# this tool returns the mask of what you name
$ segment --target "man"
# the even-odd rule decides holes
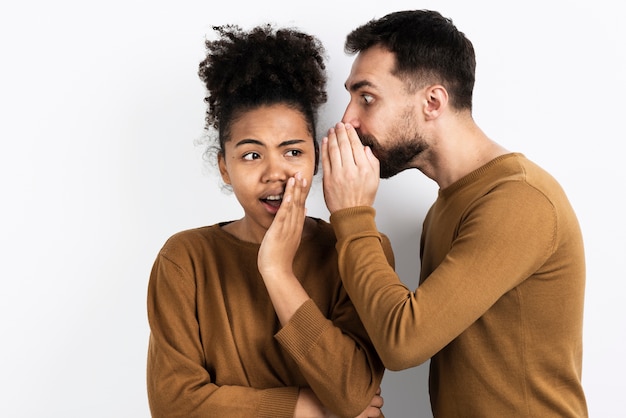
[[[344,284],[386,367],[395,371],[416,366],[431,358],[430,383],[431,406],[435,417],[587,417],[587,407],[581,384],[582,329],[585,271],[583,242],[576,216],[559,184],[546,172],[519,153],[511,153],[487,137],[471,117],[475,70],[473,45],[453,24],[435,11],[395,12],[357,28],[347,36],[346,51],[357,54],[345,85],[351,96],[342,121],[323,140],[324,193],[337,239],[340,270]],[[380,177],[386,178],[415,167],[439,184],[439,194],[422,224],[420,285],[414,293],[405,287],[387,262],[376,226],[373,205]]]

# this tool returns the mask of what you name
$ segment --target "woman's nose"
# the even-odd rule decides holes
[[[281,181],[286,181],[289,176],[286,165],[282,159],[278,157],[268,157],[266,169],[264,173],[262,181],[264,182]]]

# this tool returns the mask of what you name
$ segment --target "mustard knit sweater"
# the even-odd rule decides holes
[[[433,413],[436,418],[459,417],[534,417],[587,417],[587,407],[581,384],[582,334],[585,267],[583,243],[577,218],[561,187],[551,176],[520,154],[515,153],[501,156],[442,190],[424,220],[421,244],[421,263],[420,285],[412,292],[402,284],[386,260],[374,220],[374,210],[368,206],[335,212],[330,219],[338,239],[339,265],[344,284],[385,366],[395,370],[416,366],[431,358],[430,394]]]
[[[217,225],[182,232],[175,235],[166,242],[155,261],[148,288],[148,316],[151,330],[147,366],[147,385],[152,417],[251,417],[292,418],[299,387],[310,387],[324,404],[340,416],[354,417],[366,407],[381,383],[383,367],[342,285],[338,272],[334,233],[328,223],[317,219],[317,234],[303,240],[294,261],[294,271],[311,299],[300,308],[285,327],[281,328],[263,281],[257,269],[258,244],[240,241]],[[388,239],[385,245],[386,258],[394,262]]]

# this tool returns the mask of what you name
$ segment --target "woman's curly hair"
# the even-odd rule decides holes
[[[207,93],[205,100],[208,106],[206,113],[206,130],[215,129],[218,134],[219,148],[217,152],[223,152],[225,143],[230,139],[230,127],[245,112],[266,105],[285,104],[301,112],[306,119],[315,144],[316,158],[316,168],[319,160],[319,146],[316,140],[316,130],[317,114],[320,106],[327,101],[324,49],[320,41],[314,36],[289,28],[274,29],[270,24],[255,27],[249,31],[244,31],[237,25],[214,26],[213,30],[219,34],[218,40],[206,40],[206,57],[199,65],[199,76],[206,86]]]

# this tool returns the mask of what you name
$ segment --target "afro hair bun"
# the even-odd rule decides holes
[[[307,115],[315,116],[319,107],[327,101],[324,49],[320,41],[313,36],[290,28],[275,29],[269,23],[244,32],[238,25],[213,26],[213,30],[218,34],[217,40],[209,40],[205,42],[207,52],[206,57],[199,65],[199,76],[206,86],[207,94],[205,100],[208,105],[206,116],[206,128],[213,127],[222,133],[227,130],[236,112],[254,107],[285,102],[296,105]]]

